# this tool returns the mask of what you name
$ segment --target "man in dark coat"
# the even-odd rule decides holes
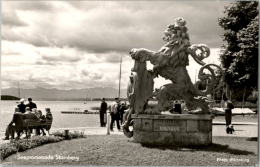
[[[225,116],[226,124],[226,132],[227,134],[231,134],[235,131],[233,126],[232,123],[232,109],[234,109],[234,106],[230,100],[225,96],[223,97],[224,103]]]
[[[181,104],[180,101],[176,100],[178,101],[175,101],[174,108],[174,112],[181,114],[182,112]]]
[[[123,119],[125,111],[127,108],[126,109],[126,104],[125,103],[121,103],[119,106],[119,112],[121,125],[122,125],[124,120]]]
[[[25,100],[24,99],[20,99],[20,104],[18,105],[17,106],[19,110],[19,112],[24,113],[25,113],[26,105],[24,103]]]
[[[28,102],[30,102],[25,106],[28,107],[29,107],[32,112],[33,107],[34,108],[37,108],[37,106],[33,101],[32,103],[32,98],[28,98]]]
[[[105,127],[106,126],[104,118],[105,118],[104,115],[106,114],[107,108],[107,103],[105,102],[105,98],[103,98],[102,101],[99,114],[100,114],[100,125],[101,127]]]
[[[230,100],[225,96],[223,97],[224,103],[225,117],[226,122],[226,126],[227,126],[231,125],[232,121],[232,110],[234,107],[234,106]]]
[[[5,132],[5,138],[2,140],[9,140],[9,136],[12,135],[12,138],[14,138],[13,133],[14,135],[14,129],[11,127],[13,127],[13,123],[14,123],[16,122],[17,124],[17,115],[15,118],[15,114],[17,114],[24,115],[20,112],[19,108],[15,108],[15,112],[10,123],[8,125]],[[20,137],[20,132],[17,133],[18,137]]]

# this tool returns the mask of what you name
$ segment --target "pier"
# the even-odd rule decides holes
[[[98,111],[94,111],[90,112],[87,110],[86,110],[82,112],[80,111],[61,111],[62,114],[98,114],[99,112]]]

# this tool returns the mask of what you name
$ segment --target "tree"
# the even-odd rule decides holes
[[[259,27],[258,16],[258,1],[240,1],[232,3],[229,7],[226,7],[224,13],[227,15],[219,19],[219,25],[224,29],[224,33],[223,37],[224,43],[222,52],[220,56],[222,65],[224,69],[224,81],[228,86],[234,93],[239,94],[238,91],[236,90],[242,90],[240,92],[245,92],[243,89],[252,90],[257,88],[258,68],[258,31]],[[245,95],[248,96],[249,94]]]

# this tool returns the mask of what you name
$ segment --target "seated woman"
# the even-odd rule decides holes
[[[40,122],[40,120],[37,116],[35,110],[35,109],[30,110],[30,108],[28,107],[26,107],[25,112],[23,118],[25,123],[26,122],[28,127],[28,124],[30,127],[30,122]],[[33,130],[33,128],[29,128],[29,132],[28,136],[30,137],[31,134]]]
[[[32,110],[39,119],[41,119],[42,114],[41,110],[37,110],[36,108],[34,109],[32,109]]]
[[[52,120],[53,122],[53,117],[51,112],[49,108],[46,108],[46,121],[51,122],[49,126],[48,124],[45,129],[48,131],[48,135],[49,133],[49,129],[50,131]]]
[[[35,110],[35,113],[38,118],[39,118],[41,123],[45,123],[46,121],[46,119],[44,115],[42,115],[42,111],[40,110]],[[42,134],[40,132],[41,130],[44,137],[46,134],[43,127],[40,127],[36,129],[36,134],[38,135]]]
[[[52,114],[50,110],[51,109],[46,108],[46,119],[48,120],[52,120],[53,118]]]

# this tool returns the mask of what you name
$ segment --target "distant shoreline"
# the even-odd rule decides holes
[[[1,95],[1,100],[18,100],[21,98],[15,97],[17,96],[7,95]]]
[[[78,99],[39,99],[33,98],[33,101],[79,101],[86,102],[97,101],[101,101],[102,99],[103,98],[90,100]],[[20,100],[20,98],[16,99],[5,99],[1,98],[1,101],[16,101]],[[106,97],[106,101],[114,101],[114,98],[109,99],[107,98]],[[125,98],[122,98],[121,101],[129,101]]]
[[[78,101],[87,102],[96,101],[100,101],[103,99],[101,98],[93,98],[81,99],[83,98],[77,99],[39,99],[32,97],[34,101]],[[1,101],[16,101],[21,99],[19,98],[14,96],[6,95],[2,95],[1,97]],[[108,101],[114,101],[114,97],[112,98],[105,98],[107,102]],[[120,98],[121,101],[127,101],[127,98]]]

